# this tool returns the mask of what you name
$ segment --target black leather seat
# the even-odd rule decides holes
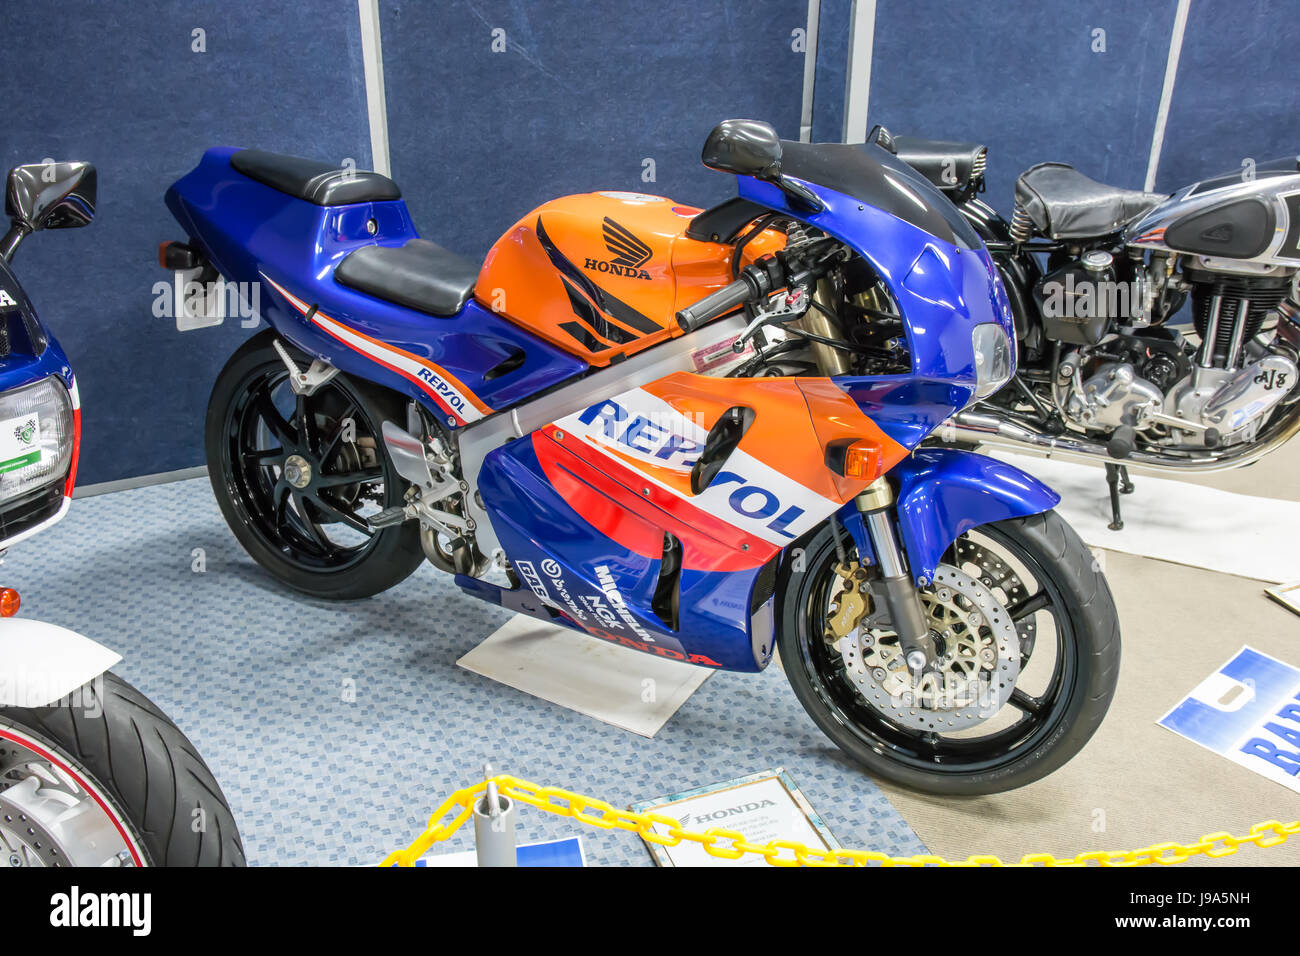
[[[453,316],[461,310],[472,293],[480,267],[466,259],[425,239],[411,239],[401,246],[370,245],[355,250],[342,260],[334,272],[336,280],[346,286],[382,299],[435,316]]]
[[[1040,234],[1054,240],[1093,238],[1113,233],[1137,216],[1152,208],[1167,197],[1098,183],[1066,164],[1044,163],[1032,167],[1019,177],[1015,190],[1016,206],[1025,211]]]
[[[230,161],[232,168],[246,176],[280,191],[320,206],[333,206],[365,202],[395,200],[401,198],[400,190],[392,180],[378,173],[344,169],[324,162],[246,148],[233,154]]]
[[[942,191],[953,194],[965,194],[977,177],[982,177],[986,161],[986,147],[981,144],[962,143],[927,139],[904,135],[891,137],[897,157],[927,178],[930,182]]]

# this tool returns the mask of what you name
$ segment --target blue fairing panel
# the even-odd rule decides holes
[[[670,659],[731,670],[752,671],[762,669],[771,658],[771,633],[751,635],[751,598],[760,568],[732,572],[685,570],[681,571],[678,627],[673,629],[655,613],[652,605],[660,571],[660,561],[637,554],[597,530],[570,506],[548,478],[535,451],[536,435],[528,435],[489,453],[480,476],[479,488],[496,533],[524,585],[564,616],[562,622],[600,638]],[[611,510],[620,507],[611,499]]]
[[[1039,480],[1010,465],[990,457],[953,449],[925,448],[912,453],[890,472],[898,480],[897,515],[913,575],[932,579],[943,554],[956,538],[979,525],[1045,512],[1059,504],[1060,496]]]

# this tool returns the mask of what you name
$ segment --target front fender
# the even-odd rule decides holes
[[[942,448],[917,449],[889,472],[897,484],[896,514],[912,576],[932,580],[943,554],[957,537],[980,525],[1044,512],[1055,507],[1061,497],[1039,480],[1002,461],[971,452]],[[851,500],[839,513],[840,520],[863,555],[872,554],[862,520]]]
[[[30,619],[9,618],[0,620],[0,707],[36,707],[49,706],[105,672],[122,659],[117,653],[92,640],[66,628]]]

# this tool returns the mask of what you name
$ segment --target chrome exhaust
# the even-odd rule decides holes
[[[1193,473],[1209,473],[1241,467],[1255,462],[1278,448],[1300,432],[1300,402],[1255,440],[1226,447],[1160,453],[1136,449],[1122,459],[1112,457],[1104,443],[1072,433],[1053,435],[1032,428],[1022,423],[972,409],[961,410],[933,433],[943,441],[1013,449],[1066,460],[1110,462],[1149,469]]]

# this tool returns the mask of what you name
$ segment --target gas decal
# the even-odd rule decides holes
[[[684,414],[662,399],[640,388],[597,403],[554,423],[557,430],[576,436],[598,454],[607,451],[623,464],[635,468],[640,476],[677,498],[773,545],[784,546],[817,524],[841,504],[815,492],[738,447],[728,457],[724,468],[700,495],[692,495],[688,477],[705,444],[708,430],[699,416]]]
[[[538,598],[548,605],[552,603],[550,594],[538,575],[535,567],[532,562],[520,560],[513,563],[520,576]]]

